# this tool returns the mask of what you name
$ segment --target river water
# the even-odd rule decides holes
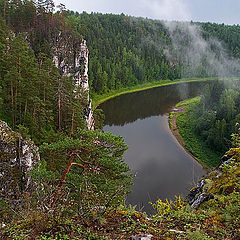
[[[154,202],[159,199],[174,199],[175,195],[185,196],[191,187],[205,174],[205,171],[199,163],[191,157],[177,141],[170,131],[168,124],[168,114],[175,105],[180,101],[200,95],[204,88],[206,82],[184,83],[156,88],[139,92],[122,95],[105,102],[100,107],[105,112],[105,122],[104,131],[123,136],[129,148],[124,155],[126,161],[135,177],[131,188],[131,192],[126,199],[126,204],[136,205],[136,209],[146,212],[150,214],[154,212],[149,202]]]

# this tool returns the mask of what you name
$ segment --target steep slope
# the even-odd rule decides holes
[[[167,22],[163,21],[131,17],[123,14],[119,15],[94,13],[88,14],[84,12],[80,14],[78,13],[68,12],[68,20],[76,25],[77,31],[87,39],[90,50],[90,86],[95,92],[100,94],[112,89],[117,89],[142,83],[165,79],[175,79],[183,77],[204,77],[215,76],[213,77],[239,76],[237,65],[239,65],[240,50],[239,46],[240,34],[240,26],[236,25],[230,26],[222,24],[208,23]]]

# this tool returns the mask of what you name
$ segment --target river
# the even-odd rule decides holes
[[[195,82],[191,83],[184,83],[160,87],[138,92],[123,95],[109,100],[99,106],[104,111],[105,117],[105,122],[104,131],[123,136],[129,148],[124,155],[126,161],[135,177],[133,181],[134,183],[131,188],[131,192],[126,199],[126,204],[136,205],[136,209],[150,214],[154,212],[149,202],[154,202],[159,199],[174,199],[175,195],[185,196],[189,190],[206,172],[200,164],[188,154],[182,146],[177,141],[170,131],[168,124],[168,114],[175,105],[180,101],[200,95],[204,88],[206,82]]]

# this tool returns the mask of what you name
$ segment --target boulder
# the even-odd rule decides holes
[[[152,240],[150,239],[154,236],[153,235],[147,234],[141,234],[139,235],[133,236],[129,239],[132,240]]]
[[[228,154],[224,155],[221,160],[221,162],[212,173],[212,177],[210,173],[201,180],[200,181],[197,185],[191,189],[189,194],[187,196],[187,200],[193,209],[198,209],[200,205],[204,202],[214,198],[214,196],[211,191],[214,187],[214,182],[222,176],[222,171],[225,166],[231,165],[235,167],[237,167],[233,158],[234,154],[234,148],[233,150],[228,152]]]
[[[38,151],[38,147],[30,139],[26,139],[22,137],[19,133],[12,131],[10,127],[4,122],[0,120],[0,199],[10,202],[13,208],[17,207],[20,201],[20,197],[23,193],[30,192],[34,190],[34,184],[31,180],[31,178],[29,175],[29,171],[33,169],[37,165],[40,160],[40,156]]]

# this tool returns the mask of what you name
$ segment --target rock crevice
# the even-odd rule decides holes
[[[187,200],[193,209],[198,209],[202,203],[209,200],[214,198],[214,195],[212,190],[214,187],[214,182],[222,176],[223,174],[222,170],[224,167],[234,163],[234,161],[232,158],[233,154],[227,154],[222,157],[221,162],[216,168],[215,171],[213,171],[206,176],[205,175],[204,179],[201,179],[197,185],[191,189],[189,194],[187,196]]]
[[[94,130],[94,123],[93,112],[91,102],[89,95],[89,84],[88,69],[89,53],[85,39],[80,42],[71,36],[65,36],[60,33],[57,38],[55,44],[53,45],[53,49],[54,55],[53,60],[56,66],[59,70],[61,76],[73,77],[75,85],[74,90],[75,97],[83,99],[84,105],[84,118],[87,124],[88,130]]]

